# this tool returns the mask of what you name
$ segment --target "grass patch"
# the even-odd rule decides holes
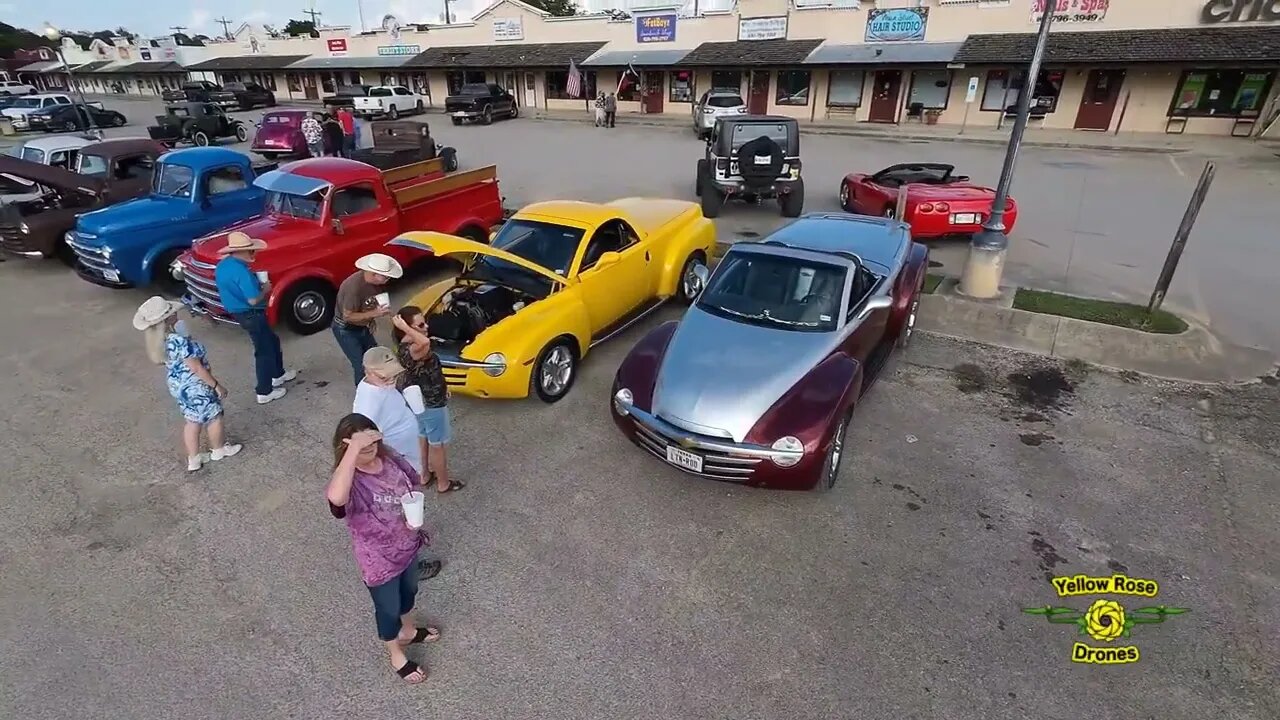
[[[944,277],[940,275],[929,273],[926,276],[923,286],[923,292],[927,294],[931,294],[935,292],[940,283],[944,280]]]
[[[1185,331],[1188,326],[1181,318],[1161,309],[1149,315],[1146,308],[1132,304],[1078,297],[1045,291],[1023,289],[1016,290],[1013,308],[1034,312],[1084,320],[1158,334],[1177,334]]]

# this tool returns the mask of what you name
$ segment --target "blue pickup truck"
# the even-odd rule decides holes
[[[276,164],[252,165],[248,156],[227,148],[199,147],[169,152],[158,158],[149,195],[81,215],[74,230],[66,234],[67,245],[76,253],[76,272],[81,278],[98,285],[115,288],[156,286],[179,295],[183,285],[171,275],[170,266],[195,239],[262,213],[265,191],[252,183],[259,174],[275,168]]]

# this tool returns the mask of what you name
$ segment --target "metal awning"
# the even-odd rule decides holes
[[[263,70],[283,70],[292,64],[307,59],[308,55],[243,55],[214,58],[200,62],[188,67],[187,70],[200,72],[207,71],[240,70],[248,71]]]
[[[403,65],[413,58],[413,54],[404,56],[375,56],[345,57],[311,56],[292,64],[287,67],[288,71],[305,70],[327,70],[394,69]]]
[[[963,42],[906,42],[902,43],[869,43],[838,45],[821,45],[802,64],[815,65],[942,64],[953,62]]]
[[[52,61],[42,61],[23,66],[14,71],[20,73],[41,73],[57,71],[58,72],[65,72],[65,68],[60,60],[54,60]]]
[[[567,69],[571,62],[582,63],[606,45],[604,41],[590,42],[550,43],[500,43],[478,46],[432,47],[411,58],[403,67],[408,68],[472,68],[476,69],[550,67]]]
[[[625,67],[630,64],[638,68],[643,67],[672,66],[677,65],[693,49],[656,49],[652,50],[636,50],[600,51],[580,64],[584,67]]]
[[[93,72],[112,64],[112,61],[107,60],[103,61],[94,61],[74,67],[74,72],[79,73]]]

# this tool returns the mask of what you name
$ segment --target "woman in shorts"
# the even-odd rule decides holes
[[[416,414],[420,436],[428,444],[428,473],[434,477],[438,494],[463,489],[465,484],[449,477],[447,463],[447,446],[452,436],[450,415],[448,405],[449,392],[443,375],[440,359],[432,349],[423,312],[416,306],[405,306],[393,318],[393,337],[397,346],[397,356],[405,371],[400,377],[400,390],[415,386],[421,391],[424,409]]]

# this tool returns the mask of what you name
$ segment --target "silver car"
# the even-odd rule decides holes
[[[718,117],[737,115],[743,115],[747,113],[747,106],[740,93],[730,90],[712,90],[703,94],[701,98],[693,105],[692,112],[693,127],[697,135],[701,138],[709,135]]]

